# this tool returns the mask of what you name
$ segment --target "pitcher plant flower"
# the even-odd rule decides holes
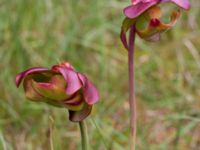
[[[31,68],[20,73],[16,77],[16,86],[18,87],[23,81],[23,85],[26,98],[32,101],[37,102],[44,102],[54,106],[59,107],[67,108],[69,112],[69,119],[73,122],[79,122],[83,120],[91,113],[92,107],[99,99],[99,95],[97,90],[93,83],[89,81],[87,77],[81,73],[77,72],[69,62],[65,62],[60,64],[54,65],[51,69],[38,67],[34,68]]]
[[[130,142],[131,150],[135,150],[136,140],[136,129],[137,121],[136,108],[135,89],[134,56],[135,42],[135,38],[136,34],[141,38],[147,41],[158,41],[160,38],[161,33],[167,30],[172,28],[176,23],[180,16],[180,13],[181,9],[189,10],[190,6],[189,0],[132,0],[132,4],[124,9],[125,18],[122,24],[120,37],[123,45],[128,51],[128,61],[129,83],[129,94],[130,116],[130,125],[131,131]],[[169,3],[172,3],[179,7],[177,7],[177,9],[172,10],[170,20],[167,24],[166,22],[162,21],[163,16],[163,10],[161,6],[160,8],[160,4],[163,4],[164,6]],[[128,32],[129,30],[129,38],[127,39],[126,33]]]
[[[176,23],[180,16],[180,9],[184,9],[187,10],[191,7],[190,6],[189,0],[132,0],[132,4],[124,9],[124,13],[126,17],[123,22],[121,33],[121,39],[126,49],[127,49],[127,46],[126,33],[130,28],[133,25],[137,26],[136,27],[136,32],[140,37],[140,38],[144,39],[148,41],[158,41],[160,38],[160,34],[165,31],[171,29]],[[163,15],[163,9],[161,5],[160,7],[161,4],[165,5],[168,3],[172,3],[178,6],[178,8],[171,11],[170,21],[166,24],[162,19]]]

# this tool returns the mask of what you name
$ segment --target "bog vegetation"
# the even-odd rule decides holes
[[[67,110],[50,107],[44,104],[40,105],[27,101],[24,96],[22,87],[19,91],[15,86],[14,78],[17,73],[30,67],[39,66],[51,66],[64,60],[71,62],[80,72],[86,73],[89,77],[97,86],[101,94],[101,101],[94,108],[92,115],[87,120],[91,146],[95,150],[121,150],[128,149],[129,123],[128,93],[127,84],[128,80],[127,71],[127,52],[123,47],[119,38],[120,26],[123,19],[122,8],[127,5],[127,1],[113,0],[110,1],[104,0],[95,1],[91,0],[47,0],[41,1],[37,0],[33,1],[23,0],[0,0],[0,7],[0,90],[0,149],[5,150],[48,150],[53,148],[56,150],[75,150],[79,144],[79,136],[78,127],[68,121]],[[200,36],[199,1],[191,0],[192,7],[188,14],[183,13],[182,17],[178,23],[174,28],[163,35],[160,43],[148,43],[143,41],[138,38],[136,42],[136,89],[138,105],[138,133],[137,146],[139,150],[165,150],[169,149],[178,150],[198,150],[200,146],[200,100]]]

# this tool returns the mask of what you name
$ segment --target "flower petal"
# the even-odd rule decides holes
[[[64,100],[65,105],[66,104],[70,104],[75,105],[79,103],[81,102],[79,101],[85,101],[81,98],[83,98],[81,94],[77,92],[76,93],[69,97],[68,99]]]
[[[82,110],[85,104],[82,100],[81,103],[77,105],[65,104],[64,103],[64,107],[68,109],[70,111],[78,111]]]
[[[190,4],[189,0],[162,0],[161,3],[169,2],[173,2],[174,3],[180,7],[184,9],[189,10],[190,8]]]
[[[38,101],[36,102],[40,101],[44,101],[45,98],[42,96],[33,88],[32,83],[32,79],[30,78],[25,78],[24,82],[23,83],[25,94],[26,98],[33,101]]]
[[[22,72],[17,75],[15,80],[17,88],[18,86],[19,88],[19,86],[21,82],[27,75],[38,72],[44,71],[48,71],[50,69],[46,68],[34,67],[36,68],[31,68]]]
[[[64,88],[61,88],[55,84],[49,83],[36,82],[33,80],[32,79],[32,84],[34,89],[41,95],[47,98],[57,101],[61,101],[68,98],[69,97],[66,93]]]
[[[90,115],[88,114],[90,114],[92,110],[92,106],[90,105],[85,104],[84,108],[80,111],[70,111],[69,109],[69,120],[71,120],[73,122],[79,122],[83,120],[88,116]]]
[[[84,98],[86,102],[86,103],[91,105],[95,103],[99,100],[99,94],[96,88],[87,78],[87,77],[80,73],[78,73],[78,76],[81,81],[83,85],[83,92]]]
[[[158,0],[152,0],[152,1],[144,3],[143,2],[137,3],[139,4],[129,6],[124,9],[124,13],[126,17],[127,15],[127,17],[132,19],[137,17],[147,10],[149,8],[155,5],[160,1]]]
[[[173,2],[184,9],[188,10],[189,8],[190,10],[190,4],[189,0],[172,0],[172,2]]]
[[[79,79],[77,74],[74,70],[64,67],[60,66],[62,67],[57,67],[58,70],[62,75],[66,81],[67,82],[66,93],[69,95],[71,95],[78,91],[82,86],[82,85]]]
[[[80,111],[83,107],[85,104],[84,98],[83,98],[82,94],[81,94],[77,92],[78,93],[76,93],[69,98],[65,100],[64,101],[65,106],[70,110],[73,111]]]
[[[132,0],[132,4],[135,5],[142,2],[143,3],[151,2],[153,0]]]
[[[52,66],[52,70],[58,70],[59,67],[62,67],[74,70],[73,66],[68,62],[64,62],[62,63],[61,63],[57,65]]]
[[[63,105],[55,101],[52,101],[52,100],[42,96],[33,88],[32,84],[32,80],[29,80],[25,79],[24,82],[24,86],[25,94],[26,98],[32,101],[37,102],[44,102],[57,107],[63,107]]]
[[[154,6],[150,8],[145,12],[145,17],[148,18],[154,19],[157,18],[157,19],[161,18],[162,14],[162,11],[160,7],[158,6]]]

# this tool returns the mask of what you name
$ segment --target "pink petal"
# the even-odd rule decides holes
[[[73,66],[68,62],[65,62],[52,66],[52,70],[58,70],[59,67],[62,67],[74,70]]]
[[[27,75],[38,72],[44,71],[48,71],[50,69],[46,68],[34,67],[36,68],[31,68],[20,73],[16,76],[15,82],[17,87],[19,87],[19,86],[21,82]]]
[[[132,4],[135,5],[141,2],[145,3],[153,1],[154,0],[132,0]]]
[[[79,73],[78,72],[78,76],[81,81],[83,85],[83,92],[84,98],[87,104],[91,105],[95,103],[99,100],[99,94],[96,88],[83,74]]]
[[[189,0],[172,0],[172,2],[173,2],[179,6],[187,10],[190,8],[190,4]]]
[[[74,70],[64,67],[57,67],[58,70],[62,75],[66,81],[67,83],[66,93],[69,95],[71,95],[78,91],[82,86],[82,85],[79,79],[77,74]]]
[[[190,9],[190,4],[189,0],[162,0],[161,3],[169,2],[173,2],[174,3],[180,7],[182,7],[182,8],[187,10]]]
[[[159,2],[159,0],[152,0],[152,1],[144,3],[143,2],[137,3],[139,4],[129,6],[124,9],[124,13],[126,17],[127,16],[129,18],[133,19],[137,17],[147,10],[149,8],[153,6]]]

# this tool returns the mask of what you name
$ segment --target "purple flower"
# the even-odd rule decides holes
[[[160,3],[169,3],[169,2],[173,3],[182,8],[187,10],[191,7],[190,6],[189,0],[132,0],[132,5],[129,6],[124,9],[124,13],[127,17],[132,19],[137,17],[143,13],[151,7],[159,4]]]
[[[36,102],[44,102],[54,106],[67,108],[69,111],[69,119],[74,122],[78,122],[83,120],[90,114],[92,109],[92,105],[96,103],[99,99],[99,95],[97,90],[95,86],[88,80],[86,76],[80,73],[75,71],[71,64],[64,62],[64,63],[52,66],[52,69],[44,68],[31,68],[22,72],[16,76],[16,84],[18,88],[23,80],[24,89],[26,97],[30,100]]]
[[[177,5],[180,8],[187,10],[191,7],[190,6],[189,0],[132,0],[132,5],[129,6],[124,9],[124,13],[126,17],[123,23],[122,28],[121,35],[121,39],[125,47],[127,48],[126,32],[127,32],[132,25],[135,25],[137,34],[143,39],[147,40],[148,41],[158,41],[160,38],[160,34],[165,31],[171,28],[175,25],[177,21],[180,16],[180,10],[175,10],[171,12],[171,19],[169,23],[165,23],[161,20],[162,14],[162,9],[157,5],[164,3],[173,3]]]

